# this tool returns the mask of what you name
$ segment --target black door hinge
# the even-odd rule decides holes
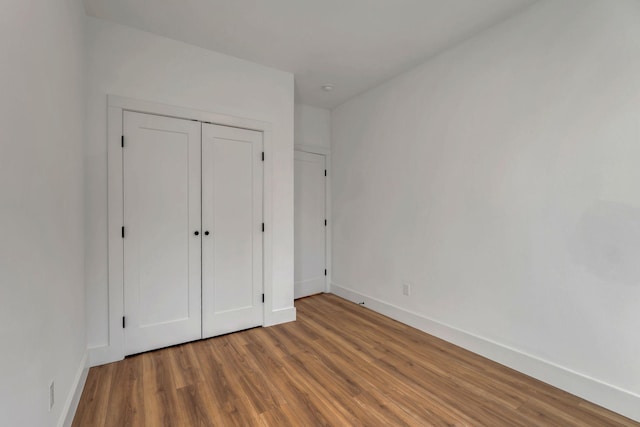
[[[327,276],[327,269],[324,270],[324,275]]]
[[[324,225],[327,226],[327,219],[324,220]]]
[[[324,173],[325,178],[327,175],[327,171],[325,168]]]
[[[121,138],[121,147],[124,147],[124,135],[122,135]]]
[[[125,328],[126,323],[125,318],[125,316],[123,316],[122,319],[122,328]]]
[[[125,236],[125,227],[123,226],[121,230],[121,233],[123,239]]]
[[[265,223],[262,223],[262,232],[266,231],[265,230]]]
[[[265,301],[265,295],[263,292],[262,297],[262,303],[266,302]]]
[[[264,161],[265,159],[265,155],[264,150],[261,155],[261,160]]]

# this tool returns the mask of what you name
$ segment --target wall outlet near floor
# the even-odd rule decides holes
[[[49,412],[53,408],[55,400],[54,391],[55,391],[54,387],[54,381],[52,381],[49,386]]]
[[[403,282],[402,285],[402,289],[403,295],[408,296],[410,296],[411,292],[411,283],[409,282]]]

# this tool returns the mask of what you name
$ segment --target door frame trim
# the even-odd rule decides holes
[[[123,224],[123,181],[122,174],[123,168],[121,140],[123,129],[123,112],[129,111],[203,122],[258,131],[263,133],[263,149],[266,153],[263,172],[263,216],[265,224],[273,224],[272,211],[272,185],[273,163],[271,153],[273,133],[273,125],[269,122],[246,117],[204,111],[186,107],[176,106],[112,95],[107,95],[107,190],[108,222],[107,226],[108,240],[108,345],[90,349],[90,367],[124,359],[124,331],[122,327],[122,316],[124,315],[123,246],[121,231]],[[272,324],[279,313],[272,311],[273,259],[272,227],[266,227],[263,238],[263,289],[265,296],[263,311],[263,325]]]
[[[328,148],[310,145],[294,144],[294,151],[306,152],[307,153],[323,155],[325,156],[325,167],[327,171],[327,175],[325,183],[325,217],[327,220],[327,224],[325,232],[325,263],[327,271],[327,275],[325,277],[325,293],[329,293],[331,290],[330,288],[332,272],[332,250],[331,252],[332,242],[331,193],[332,172],[331,167],[331,150]]]

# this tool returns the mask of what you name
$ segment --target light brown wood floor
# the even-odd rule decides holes
[[[73,426],[306,426],[321,425],[344,426],[442,426],[446,425],[495,426],[636,426],[640,424],[443,341],[331,295],[320,295],[296,301],[299,321],[269,328],[260,328],[138,355],[119,362],[91,369],[75,418]]]

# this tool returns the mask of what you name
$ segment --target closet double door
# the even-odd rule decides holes
[[[124,311],[125,354],[132,354],[263,325],[262,222],[263,173],[261,132],[215,125],[188,120],[125,111],[123,119],[123,187]]]

